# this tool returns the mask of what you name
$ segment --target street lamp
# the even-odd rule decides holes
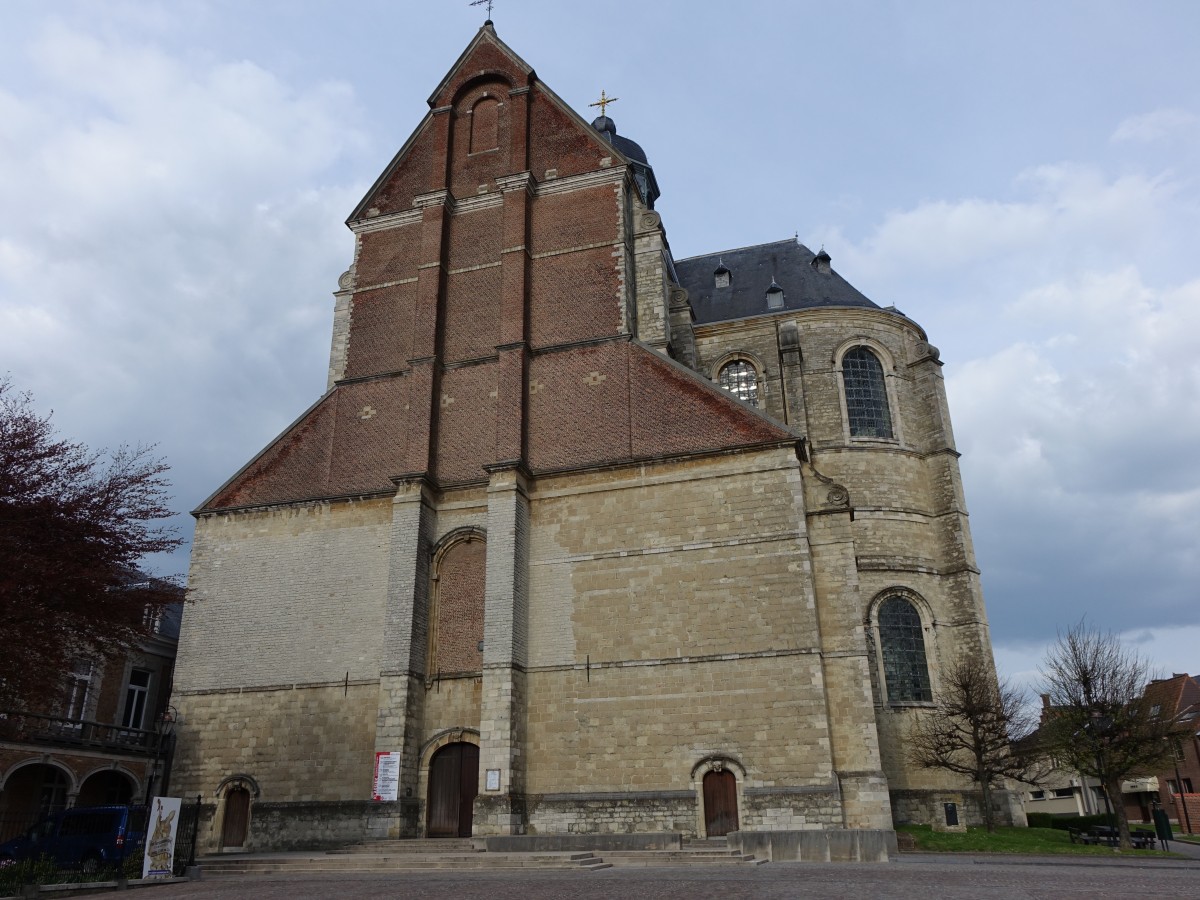
[[[1192,834],[1192,829],[1186,795],[1184,797],[1183,782],[1179,766],[1179,761],[1182,754],[1182,744],[1176,739],[1171,742],[1171,749],[1175,774],[1175,793],[1178,794],[1187,833]]]
[[[154,759],[147,784],[144,802],[148,807],[151,800],[156,779],[164,773],[164,756],[169,761],[172,755],[174,729],[179,717],[178,712],[173,706],[168,705],[159,718],[156,726],[157,736]]]

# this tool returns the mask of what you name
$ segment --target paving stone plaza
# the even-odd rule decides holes
[[[836,864],[777,863],[753,867],[691,868],[614,868],[593,872],[550,871],[504,872],[411,872],[385,875],[285,876],[278,875],[214,878],[156,889],[155,900],[218,898],[222,900],[264,900],[306,898],[485,898],[489,900],[624,898],[724,898],[868,898],[885,897],[1026,898],[1195,898],[1200,890],[1200,860],[1160,861],[1106,861],[1041,858],[907,854],[890,864]]]

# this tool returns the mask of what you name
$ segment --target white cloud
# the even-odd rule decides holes
[[[1112,141],[1153,142],[1181,134],[1192,134],[1200,123],[1200,117],[1189,111],[1176,108],[1166,108],[1127,118],[1120,123],[1112,135]]]
[[[1164,267],[1157,262],[1183,246],[1200,211],[1188,176],[1128,171],[1112,176],[1094,164],[1060,163],[1028,168],[1011,182],[1016,198],[942,200],[890,213],[861,245],[842,245],[843,272],[866,274],[870,295],[914,313],[944,352],[948,391],[990,615],[997,634],[1007,640],[1035,637],[1088,615],[1104,627],[1130,628],[1149,615],[1162,627],[1200,625],[1194,585],[1200,582],[1200,470],[1192,464],[1193,448],[1200,445],[1200,357],[1193,350],[1194,335],[1200,332],[1200,272],[1194,263]]]
[[[1135,255],[1164,231],[1164,216],[1188,186],[1165,174],[1130,173],[1110,178],[1092,164],[1060,163],[1033,167],[1017,174],[1012,181],[1013,199],[970,198],[926,201],[911,209],[890,212],[866,239],[856,245],[830,227],[824,229],[832,245],[841,248],[839,268],[860,284],[876,286],[875,296],[896,294],[897,302],[909,303],[905,292],[921,285],[938,285],[938,291],[921,294],[918,301],[924,310],[937,303],[949,306],[1005,302],[1015,293],[1041,280],[1113,265],[1113,259]],[[954,294],[947,287],[967,293]]]
[[[1151,677],[1169,677],[1175,673],[1199,674],[1195,647],[1200,646],[1200,625],[1167,628],[1148,625],[1116,633],[1116,637],[1126,648],[1135,652],[1149,665]],[[1040,669],[1056,638],[1048,636],[1042,641],[998,644],[993,648],[998,672],[1036,697],[1041,680]],[[1068,624],[1063,628],[1076,624],[1077,620]]]
[[[335,278],[351,259],[352,239],[340,223],[366,186],[348,179],[341,168],[368,146],[354,97],[347,85],[330,82],[297,91],[251,62],[215,60],[197,63],[124,38],[101,37],[54,22],[31,47],[31,88],[22,95],[0,92],[0,108],[21,138],[0,141],[0,358],[19,387],[32,389],[41,407],[54,407],[60,430],[94,445],[157,441],[174,468],[180,508],[195,505],[322,390]],[[307,378],[295,379],[287,368],[297,357],[308,359]]]

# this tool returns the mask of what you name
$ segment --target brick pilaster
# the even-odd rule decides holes
[[[497,461],[516,463],[524,460],[526,449],[526,421],[528,354],[529,229],[533,182],[529,172],[496,178],[504,197],[503,226],[499,361],[497,385],[495,452]]]
[[[445,261],[451,198],[445,190],[420,196],[413,202],[423,210],[420,260],[418,270],[410,378],[410,414],[407,420],[412,426],[409,437],[405,471],[413,473],[432,473],[436,456],[436,432],[439,409],[441,371],[439,366],[443,302],[445,294]]]

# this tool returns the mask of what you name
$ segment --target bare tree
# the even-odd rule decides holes
[[[1034,784],[1046,773],[1039,757],[1029,751],[1029,738],[1036,728],[1036,719],[1029,709],[1024,692],[1006,681],[997,680],[993,669],[982,658],[971,656],[958,659],[942,678],[936,707],[919,718],[909,734],[909,758],[912,763],[923,768],[942,769],[971,779],[980,787],[984,820],[989,833],[996,828],[991,792],[1009,778]]]
[[[35,412],[30,395],[14,392],[8,379],[0,377],[0,633],[5,641],[0,657],[0,708],[33,709],[50,705],[61,691],[72,658],[110,656],[131,648],[148,633],[156,611],[180,598],[180,589],[164,579],[143,580],[134,588],[136,564],[146,554],[170,551],[181,542],[162,522],[172,514],[166,503],[166,464],[152,456],[152,448],[121,448],[111,453],[98,453],[56,436],[48,417]]]
[[[1110,632],[1103,632],[1082,622],[1072,628],[1051,647],[1041,669],[1044,693],[1049,697],[1050,708],[1040,731],[1045,749],[1061,763],[1100,781],[1115,814],[1121,847],[1131,848],[1128,820],[1122,800],[1122,780],[1152,772],[1167,756],[1182,728],[1172,710],[1161,710],[1144,699],[1144,691],[1153,674],[1148,663]]]

